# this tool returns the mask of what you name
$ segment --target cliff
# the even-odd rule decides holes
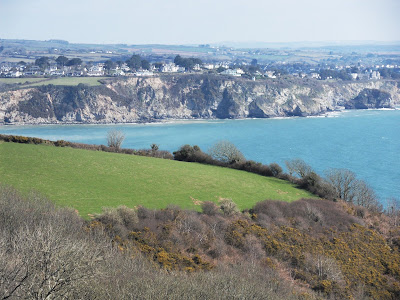
[[[104,80],[101,86],[91,87],[83,85],[73,86],[56,86],[50,85],[19,89],[10,89],[0,92],[0,123],[7,124],[75,123],[113,123],[146,122],[165,119],[224,118],[259,118],[318,115],[342,108],[389,108],[400,102],[400,82],[392,81],[346,82],[333,82],[299,79],[273,79],[252,81],[247,79],[226,77],[213,75],[166,75],[146,78],[116,78]]]

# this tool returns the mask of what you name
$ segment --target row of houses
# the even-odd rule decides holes
[[[371,70],[370,71],[366,71],[362,73],[351,73],[351,76],[353,80],[377,80],[381,79],[381,76],[379,71],[375,71]]]

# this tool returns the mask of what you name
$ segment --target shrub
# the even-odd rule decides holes
[[[279,164],[275,163],[271,163],[269,166],[270,169],[272,173],[272,176],[277,177],[278,177],[282,174],[283,170],[280,166]]]
[[[213,216],[219,213],[219,208],[214,202],[208,201],[204,201],[201,206],[202,208],[202,212],[207,215],[212,216]]]
[[[109,147],[113,147],[114,148],[119,149],[123,142],[125,138],[125,134],[121,131],[117,130],[110,130],[107,134],[107,142]]]
[[[306,163],[301,159],[292,159],[294,160],[285,161],[286,166],[289,171],[289,174],[292,176],[294,174],[298,175],[301,178],[303,178],[312,172],[313,172],[312,168]]]
[[[65,147],[70,145],[70,143],[66,141],[62,140],[56,140],[58,141],[54,142],[54,145],[58,147]]]
[[[244,156],[236,146],[232,143],[228,141],[220,141],[215,144],[209,149],[209,153],[213,159],[220,161],[224,163],[231,164],[245,161],[245,160]]]
[[[232,199],[224,198],[220,198],[219,200],[220,208],[224,214],[224,215],[229,216],[240,212],[236,204],[237,203],[234,203]]]

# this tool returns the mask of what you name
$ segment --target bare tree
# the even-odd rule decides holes
[[[236,146],[232,143],[228,141],[220,141],[215,144],[209,149],[209,154],[215,159],[225,163],[231,164],[233,163],[245,161],[245,157],[244,156]]]
[[[304,160],[300,159],[297,158],[289,161],[285,161],[285,164],[288,170],[290,175],[296,174],[300,177],[303,178],[310,174],[313,170],[310,165],[307,164]]]
[[[107,134],[107,142],[109,147],[113,147],[119,149],[121,146],[125,138],[125,134],[122,131],[118,130],[109,130]]]
[[[356,180],[353,185],[353,203],[357,205],[362,206],[370,210],[377,211],[381,211],[382,207],[378,200],[376,195],[372,188],[364,181],[362,180]]]
[[[352,171],[345,169],[332,169],[327,172],[327,177],[328,181],[334,188],[336,193],[336,197],[348,202],[353,202],[354,194],[354,188],[357,181],[356,176]]]
[[[395,198],[392,198],[387,200],[387,205],[386,212],[387,214],[391,219],[393,226],[398,226],[400,223],[400,200]]]

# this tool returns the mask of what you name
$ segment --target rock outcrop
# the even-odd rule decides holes
[[[330,82],[290,78],[261,80],[256,81],[212,75],[165,75],[154,77],[142,78],[138,77],[104,80],[101,86],[91,87],[83,85],[73,86],[55,86],[51,85],[7,90],[0,93],[0,123],[9,124],[74,123],[114,123],[147,122],[164,119],[259,118],[318,115],[342,108],[350,109],[357,108],[389,108],[400,102],[400,83],[395,81],[339,82]]]

